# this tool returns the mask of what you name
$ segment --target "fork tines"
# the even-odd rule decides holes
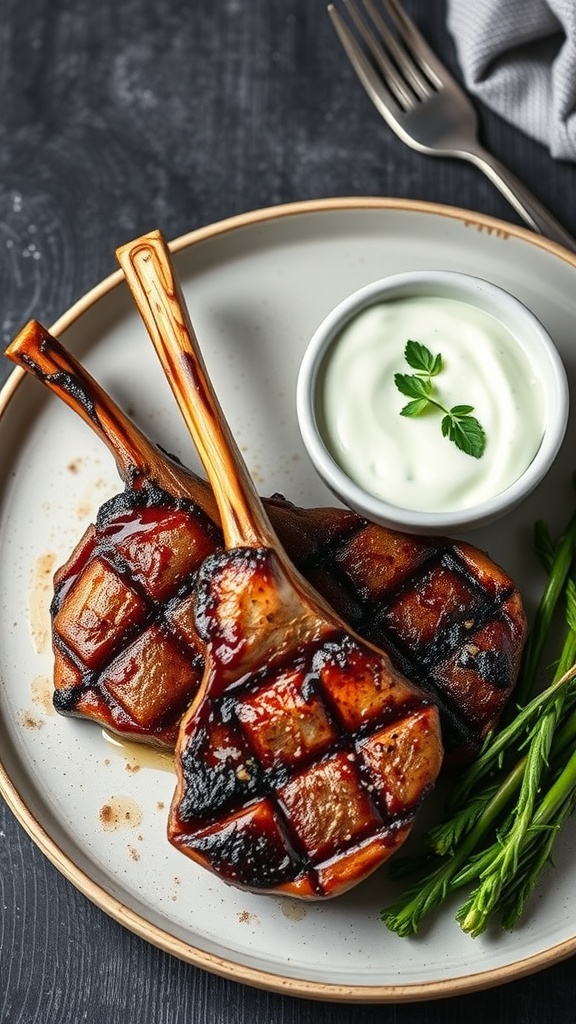
[[[372,0],[362,0],[363,14],[357,0],[343,0],[342,6],[346,9],[349,20],[345,20],[333,4],[328,5],[328,12],[342,44],[361,81],[380,110],[383,102],[389,110],[408,111],[442,88],[442,80],[436,70],[437,60],[418,30],[395,0],[380,0],[381,11]]]

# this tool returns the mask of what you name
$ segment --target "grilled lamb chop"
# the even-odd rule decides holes
[[[199,571],[196,594],[196,629],[204,644],[205,667],[198,694],[183,717],[176,746],[177,785],[169,820],[168,837],[178,849],[228,882],[255,891],[276,892],[313,900],[333,896],[358,883],[390,856],[406,838],[418,810],[440,771],[443,753],[437,707],[393,666],[388,656],[356,635],[296,570],[280,544],[221,411],[210,382],[164,244],[158,235],[145,237],[119,251],[121,263],[210,480],[219,510],[225,548],[206,558]]]
[[[203,666],[203,643],[197,635],[192,614],[197,570],[205,556],[223,544],[214,497],[207,483],[153,445],[68,352],[40,325],[32,321],[15,340],[6,353],[45,384],[89,424],[113,454],[126,489],[105,504],[53,581],[54,704],[60,713],[90,718],[126,737],[166,747],[174,746],[179,719],[197,690]],[[525,619],[519,594],[510,578],[480,550],[463,542],[403,535],[368,523],[351,511],[336,507],[300,509],[279,498],[264,501],[275,530],[296,566],[356,633],[389,652],[395,665],[410,679],[430,693],[440,709],[447,759],[456,762],[470,759],[498,719],[513,689],[525,636]]]

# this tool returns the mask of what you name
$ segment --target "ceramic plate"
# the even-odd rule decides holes
[[[287,993],[346,1001],[403,1001],[444,996],[501,983],[543,967],[576,951],[576,820],[569,823],[558,842],[555,857],[521,926],[511,935],[495,932],[474,940],[462,934],[449,907],[431,921],[416,940],[399,939],[380,924],[379,911],[393,896],[385,868],[349,894],[317,906],[269,896],[254,896],[229,888],[172,849],[165,838],[166,815],[174,784],[170,763],[137,749],[113,745],[96,725],[60,718],[50,708],[51,657],[48,609],[53,568],[65,560],[104,499],[121,489],[111,457],[83,422],[35,381],[16,370],[2,393],[0,431],[0,697],[1,789],[8,803],[40,848],[80,890],[123,925],[176,956],[236,980]],[[299,504],[334,503],[308,463],[297,429],[294,404],[296,374],[304,347],[325,313],[348,293],[388,273],[423,268],[462,270],[501,284],[529,304],[551,332],[565,360],[572,384],[576,378],[576,258],[523,230],[466,211],[402,201],[369,199],[317,201],[248,214],[193,233],[174,242],[176,266],[217,392],[261,493],[282,492]],[[52,329],[154,440],[198,469],[198,462],[147,336],[119,273],[106,280],[72,308]],[[571,419],[563,450],[549,477],[517,513],[472,537],[518,579],[530,612],[542,583],[531,545],[533,520],[546,517],[558,531],[571,513],[574,425]]]

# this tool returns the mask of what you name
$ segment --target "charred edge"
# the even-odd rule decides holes
[[[269,892],[280,886],[307,878],[318,896],[325,895],[318,882],[317,875],[308,855],[293,845],[291,834],[285,832],[283,819],[276,817],[275,822],[279,835],[267,836],[249,826],[240,827],[239,832],[234,825],[223,833],[221,829],[193,835],[186,831],[172,832],[170,838],[173,844],[184,852],[192,851],[206,861],[209,867],[226,881],[252,891]]]
[[[65,715],[71,715],[75,714],[78,704],[87,688],[84,683],[77,686],[70,687],[63,689],[54,689],[52,696],[53,706],[58,713]]]
[[[179,707],[175,704],[173,714],[160,716],[143,726],[134,720],[107,692],[96,685],[81,684],[78,686],[54,691],[52,700],[55,711],[66,717],[76,717],[85,722],[87,713],[78,707],[86,695],[94,694],[97,698],[101,709],[98,717],[92,715],[92,720],[96,722],[103,728],[108,729],[126,738],[140,738],[146,742],[155,740],[168,750],[173,748],[176,736],[178,722],[186,710],[187,702],[183,701]]]
[[[71,396],[93,422],[100,424],[96,411],[95,405],[93,400],[76,375],[62,370],[49,373],[45,372],[30,356],[23,354],[19,357],[25,366],[41,381]],[[45,350],[46,342],[42,342],[41,350]]]
[[[142,632],[153,625],[158,626],[164,634],[169,636],[184,657],[190,660],[192,668],[200,679],[205,661],[199,654],[195,655],[177,631],[170,626],[168,616],[173,607],[187,597],[197,588],[197,571],[186,578],[166,602],[152,602],[145,586],[135,578],[126,562],[116,551],[113,544],[108,544],[100,536],[90,556],[100,558],[112,568],[142,600],[146,608],[145,614],[134,626],[124,632],[110,649],[106,659],[107,666]],[[82,676],[82,683],[68,690],[54,691],[60,694],[54,706],[63,713],[71,714],[85,693],[94,692],[110,707],[120,707],[103,684],[101,672],[88,670],[79,657],[57,633],[53,630],[53,645],[76,667]],[[100,508],[98,527],[103,530],[116,515],[139,507],[153,507],[159,503],[166,506],[168,497],[159,487],[151,486],[140,492],[123,492],[109,500]],[[181,508],[198,518],[213,536],[216,545],[218,537],[217,528],[194,503],[186,499],[173,499],[170,503],[172,508]],[[50,607],[52,620],[59,610],[75,581],[74,577],[65,582],[54,595]],[[185,702],[181,709],[175,705],[173,710],[162,718],[167,725],[187,707]],[[126,720],[131,721],[124,710]]]
[[[325,894],[319,878],[322,862],[317,862],[306,852],[285,808],[278,791],[296,774],[303,772],[312,765],[322,764],[344,749],[355,753],[355,767],[361,780],[363,791],[379,824],[375,831],[392,846],[399,829],[412,824],[416,813],[431,786],[422,793],[416,803],[395,814],[390,813],[376,791],[369,772],[355,748],[364,736],[393,721],[400,723],[412,711],[419,710],[425,701],[406,702],[392,712],[379,716],[355,732],[354,742],[340,723],[328,698],[318,681],[307,695],[319,694],[336,734],[336,740],[319,756],[313,753],[299,761],[297,766],[262,767],[249,735],[234,710],[239,698],[258,689],[267,674],[265,668],[244,685],[239,685],[232,695],[227,695],[212,706],[209,716],[216,715],[223,723],[232,721],[247,762],[254,766],[251,773],[250,790],[245,792],[229,779],[217,807],[211,802],[200,810],[190,793],[201,757],[193,742],[181,753],[181,767],[185,782],[184,793],[178,808],[178,817],[181,824],[194,821],[202,829],[209,829],[218,824],[222,816],[240,806],[246,807],[255,799],[266,799],[274,809],[274,815],[290,856],[290,867],[278,882],[293,881],[306,875],[317,895]],[[341,856],[354,849],[375,832],[373,822],[355,834],[349,843],[342,843],[330,856]],[[186,840],[183,834],[175,839],[177,845],[190,846],[199,851],[203,844],[191,839]],[[333,640],[321,645],[318,654],[334,645],[341,651],[342,644],[335,633]],[[313,672],[313,660],[302,656],[303,671]],[[257,887],[264,889],[270,886],[270,879],[264,878]],[[226,851],[219,852],[223,864]],[[251,878],[250,885],[255,888],[255,881]],[[189,804],[191,799],[194,804],[194,812]],[[197,739],[201,744],[203,737],[198,735]],[[209,792],[215,793],[212,784]]]
[[[196,627],[199,638],[206,643],[210,640],[211,632],[210,624],[213,609],[218,600],[214,592],[214,576],[220,572],[222,565],[226,568],[237,563],[242,568],[254,566],[256,574],[262,565],[266,571],[269,564],[270,549],[266,548],[240,547],[231,549],[219,548],[206,557],[197,571],[195,588],[197,595],[195,614]]]
[[[126,579],[131,589],[141,597],[146,606],[146,611],[140,620],[122,633],[115,644],[110,647],[106,657],[106,667],[101,671],[87,669],[74,650],[53,630],[53,644],[80,672],[83,680],[77,687],[55,692],[69,695],[55,703],[55,708],[63,713],[71,714],[84,694],[94,691],[110,707],[121,707],[107,689],[102,678],[105,671],[130,643],[147,629],[155,625],[174,643],[184,658],[189,660],[193,671],[197,674],[199,683],[204,667],[204,660],[199,654],[195,655],[176,630],[171,627],[165,613],[195,590],[197,574],[193,574],[164,605],[151,603],[144,586],[132,578],[123,561],[116,553],[112,558],[105,550],[99,549],[98,554],[114,571],[117,575]],[[181,713],[180,708],[174,705],[174,710],[163,716],[165,723],[169,723]],[[51,608],[53,617],[60,604],[53,600]],[[181,708],[182,714],[188,704],[186,700]],[[133,720],[123,711],[128,722]]]
[[[175,497],[150,478],[146,479],[142,487],[135,489],[129,486],[102,504],[98,511],[96,519],[96,526],[98,530],[105,530],[116,515],[125,514],[137,509],[158,507],[186,511],[198,520],[213,540],[215,545],[222,546],[222,535],[220,529],[198,504],[191,499],[183,497]]]

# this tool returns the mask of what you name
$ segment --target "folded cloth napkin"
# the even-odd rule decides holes
[[[468,89],[508,121],[546,145],[554,157],[576,161],[576,0],[448,0],[448,26],[456,45],[457,54]]]

